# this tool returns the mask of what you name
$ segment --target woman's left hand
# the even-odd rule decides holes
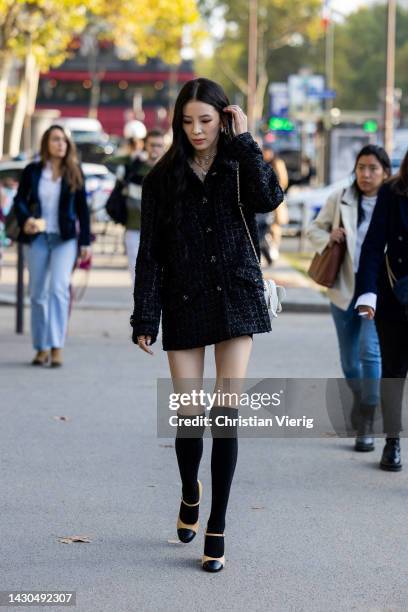
[[[247,117],[241,108],[237,105],[229,105],[223,109],[223,111],[232,115],[233,119],[234,135],[239,135],[244,133],[248,131],[248,126]]]
[[[92,251],[90,246],[81,246],[80,251],[80,260],[83,262],[85,262],[89,260],[91,256]]]

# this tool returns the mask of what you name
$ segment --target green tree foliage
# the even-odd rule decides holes
[[[320,16],[321,0],[258,0],[258,81],[257,96],[259,104],[256,113],[259,119],[262,114],[262,108],[268,81],[285,79],[302,65],[302,47],[316,41],[321,33]],[[200,7],[205,16],[209,17],[215,6],[222,5],[226,27],[223,39],[215,42],[215,53],[212,62],[198,63],[198,67],[210,70],[211,75],[222,83],[230,94],[238,90],[247,95],[246,81],[248,66],[248,21],[249,17],[247,0],[226,0],[221,3],[210,0],[201,0]]]
[[[381,94],[385,83],[386,41],[386,6],[385,1],[356,10],[341,22],[337,21],[334,27],[334,86],[337,93],[335,105],[348,110],[376,110],[380,103]],[[325,74],[325,53],[324,32],[318,16],[321,3],[289,1],[283,3],[273,0],[260,0],[260,28],[264,33],[260,44],[266,46],[266,59],[264,63],[269,81],[283,81],[303,67],[309,67],[316,73]],[[216,42],[214,58],[198,62],[198,68],[220,81],[231,96],[238,91],[246,92],[247,57],[248,5],[247,0],[225,2],[226,33],[222,40]],[[408,113],[408,7],[399,5],[397,11],[396,70],[396,86],[403,91],[402,110]],[[211,7],[210,0],[201,0],[202,9],[207,18]],[[263,68],[260,64],[259,75]]]
[[[386,6],[382,4],[360,9],[350,15],[344,23],[335,27],[335,87],[338,93],[336,105],[342,108],[357,110],[376,109],[380,100],[379,95],[385,83],[386,53]],[[396,87],[402,88],[403,92],[408,93],[408,10],[400,6],[397,13],[396,60]]]
[[[9,150],[10,155],[15,155],[19,149],[24,118],[34,110],[40,69],[44,71],[63,62],[70,55],[69,44],[72,39],[97,22],[104,37],[108,37],[131,57],[143,62],[148,58],[159,56],[171,63],[179,63],[184,28],[188,26],[191,30],[199,32],[197,25],[199,18],[196,0],[139,0],[135,3],[118,0],[0,0],[0,158],[2,154],[6,103],[13,60],[18,59],[24,64],[14,109]]]

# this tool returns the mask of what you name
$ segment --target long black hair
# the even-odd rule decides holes
[[[191,80],[184,84],[178,95],[175,104],[172,123],[173,139],[172,144],[168,150],[149,173],[154,178],[159,206],[158,220],[161,225],[168,223],[171,218],[179,218],[181,214],[181,208],[187,185],[187,161],[193,154],[193,149],[183,128],[183,113],[185,105],[191,101],[198,101],[211,105],[222,116],[224,107],[230,104],[228,97],[221,86],[213,81],[202,77]],[[233,134],[221,132],[219,136],[218,147],[218,152],[222,151]]]
[[[368,144],[363,147],[357,155],[353,172],[356,173],[358,163],[361,157],[373,155],[381,165],[384,171],[389,177],[391,174],[391,162],[387,153],[383,147],[372,144]],[[357,223],[358,227],[364,219],[364,211],[362,205],[362,201],[363,193],[358,185],[357,179],[355,179],[353,185],[358,197],[358,219]]]

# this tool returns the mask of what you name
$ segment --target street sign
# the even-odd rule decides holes
[[[282,117],[287,117],[288,113],[289,105],[289,94],[288,87],[287,83],[274,82],[269,85],[269,91],[270,99],[269,112],[271,116]]]
[[[322,110],[322,99],[317,95],[310,95],[310,92],[323,92],[325,89],[325,79],[323,75],[311,74],[306,71],[296,75],[291,75],[288,77],[289,103],[290,114],[306,111],[309,115]]]
[[[335,90],[327,89],[320,91],[310,88],[307,93],[309,97],[314,97],[320,99],[332,99],[336,98],[337,94]]]

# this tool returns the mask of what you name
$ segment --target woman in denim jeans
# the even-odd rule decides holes
[[[23,171],[14,203],[18,222],[21,229],[20,241],[27,244],[26,253],[30,279],[31,317],[31,326],[33,345],[37,352],[32,362],[33,365],[42,366],[49,362],[51,348],[51,367],[62,366],[62,349],[64,345],[68,319],[70,278],[77,257],[78,247],[77,227],[79,224],[79,235],[80,257],[84,262],[90,258],[90,223],[83,176],[76,158],[74,145],[60,126],[54,124],[44,133],[41,143],[41,161],[30,163]]]
[[[342,369],[345,377],[354,397],[353,410],[351,414],[353,427],[357,432],[355,451],[374,451],[374,440],[372,433],[374,411],[379,402],[379,393],[381,373],[381,357],[378,338],[374,322],[360,316],[355,307],[356,276],[358,269],[362,245],[368,230],[380,187],[391,174],[391,165],[389,157],[383,148],[375,145],[367,145],[358,153],[354,169],[355,179],[351,186],[332,195],[307,230],[307,236],[318,253],[322,253],[327,246],[346,241],[346,253],[335,284],[328,292],[339,345]]]

